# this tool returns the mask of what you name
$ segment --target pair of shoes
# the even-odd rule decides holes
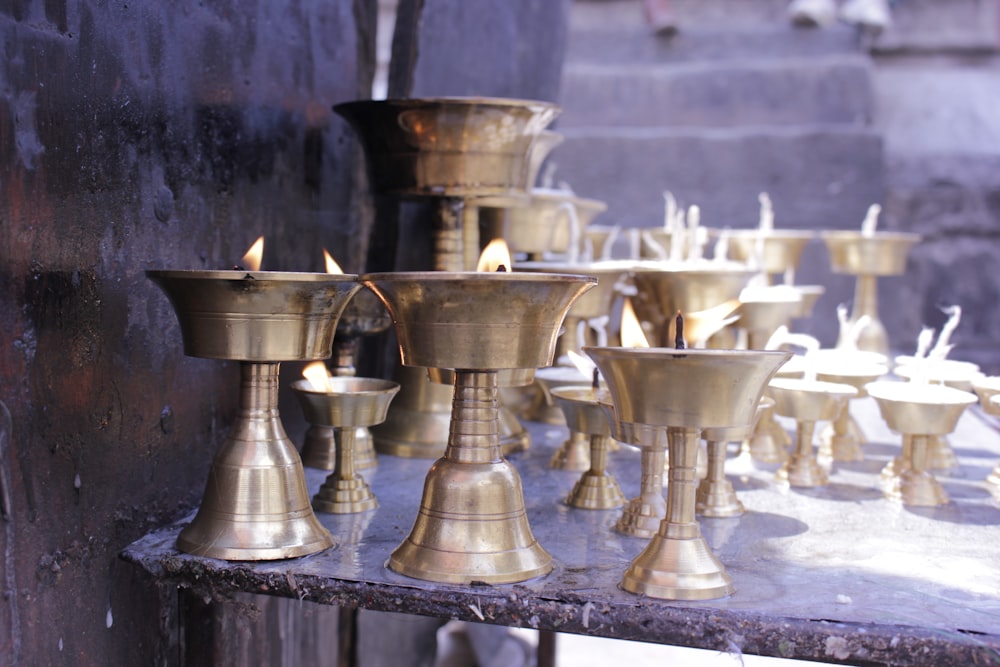
[[[839,19],[879,32],[890,24],[891,20],[888,0],[846,0],[839,12]],[[788,7],[789,16],[793,24],[810,27],[821,27],[831,25],[836,21],[838,13],[834,0],[792,0]]]
[[[665,37],[670,36],[678,32],[678,26],[668,0],[643,0],[643,10],[647,22],[656,36]]]
[[[833,0],[792,0],[788,8],[788,14],[793,24],[806,27],[823,27],[833,24],[837,18],[836,6]]]
[[[846,0],[840,11],[840,15],[843,20],[878,32],[886,28],[891,22],[888,0]]]

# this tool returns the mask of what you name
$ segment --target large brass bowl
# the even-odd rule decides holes
[[[533,147],[540,133],[560,113],[557,105],[545,102],[494,98],[438,98],[353,101],[336,105],[332,109],[347,120],[358,135],[366,153],[374,193],[401,196],[427,196],[472,197],[491,195],[521,196],[531,187]]]
[[[331,357],[335,325],[351,297],[361,286],[355,275],[283,272],[150,270],[146,275],[163,289],[174,307],[181,329],[185,354],[192,357],[263,362],[324,359]]]
[[[550,274],[464,272],[400,272],[365,275],[359,279],[377,294],[389,310],[394,323],[404,365],[437,368],[498,370],[539,368],[551,364],[561,325],[573,301],[596,284],[596,279],[585,276]]]
[[[583,350],[595,361],[604,377],[614,401],[616,419],[624,423],[692,429],[745,427],[751,424],[764,387],[780,366],[791,357],[791,353],[782,351],[766,351],[653,348],[588,347]]]

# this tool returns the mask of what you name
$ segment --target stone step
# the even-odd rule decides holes
[[[776,226],[805,229],[839,229],[859,227],[869,205],[884,199],[882,140],[878,133],[862,128],[817,125],[787,127],[747,127],[735,129],[651,128],[560,128],[567,138],[549,157],[556,163],[555,180],[567,182],[578,195],[607,202],[608,208],[593,224],[652,227],[663,224],[663,190],[671,190],[683,206],[699,204],[705,225],[717,227],[747,228],[758,224],[758,193],[768,191],[775,205]]]
[[[860,35],[856,28],[841,24],[820,30],[800,28],[784,23],[776,25],[766,25],[747,30],[731,30],[724,26],[686,27],[670,38],[656,37],[645,24],[624,28],[607,27],[583,28],[571,31],[568,39],[566,63],[640,63],[709,61],[741,61],[748,58],[761,59],[781,59],[851,53],[858,53],[861,49]]]
[[[671,6],[682,30],[712,25],[728,27],[733,30],[779,25],[787,22],[787,10],[788,0],[671,0]],[[600,28],[626,29],[646,26],[641,0],[576,0],[573,4],[570,16],[570,31]]]
[[[743,125],[814,123],[866,125],[872,117],[871,63],[866,56],[850,54],[786,60],[758,60],[741,63],[702,63],[637,65],[568,63],[564,66],[560,102],[564,109],[560,123],[562,127],[627,125],[645,127],[665,125],[719,127]]]

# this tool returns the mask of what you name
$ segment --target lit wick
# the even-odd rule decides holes
[[[503,264],[499,264],[495,271],[495,272],[502,273],[507,272],[507,267]]]
[[[592,372],[592,388],[595,392],[599,390],[600,386],[600,378],[599,371],[597,367],[595,367]]]
[[[675,320],[675,349],[686,349],[687,346],[684,337],[684,322],[682,314],[680,310],[678,310]]]

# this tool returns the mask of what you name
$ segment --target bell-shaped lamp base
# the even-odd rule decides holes
[[[713,518],[722,518],[739,516],[745,513],[745,507],[739,499],[731,483],[728,479],[712,480],[705,478],[699,484],[696,495],[696,513],[701,516]]]
[[[506,460],[484,463],[457,463],[444,458],[437,461],[428,473],[419,512],[410,535],[391,555],[387,565],[394,571],[414,578],[444,583],[469,584],[476,582],[499,584],[520,582],[548,573],[552,568],[552,556],[540,546],[531,531],[525,510],[520,476]]]
[[[278,372],[278,364],[245,364],[243,368],[241,410],[239,419],[217,453],[211,466],[202,503],[194,520],[180,532],[177,543],[179,550],[196,555],[229,560],[267,560],[297,557],[318,552],[333,545],[333,539],[313,514],[300,456],[281,425],[276,404]]]
[[[679,600],[704,600],[720,598],[731,594],[734,590],[731,578],[720,561],[714,556],[700,532],[697,524],[664,524],[664,528],[654,536],[645,550],[636,557],[627,569],[622,580],[622,587],[629,592],[662,599]]]

